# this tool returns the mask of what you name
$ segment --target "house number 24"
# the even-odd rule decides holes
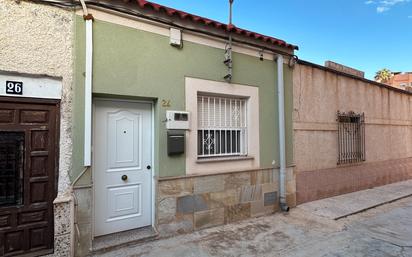
[[[12,81],[6,81],[6,94],[10,94],[21,95],[23,94],[23,84],[22,82]]]
[[[164,99],[161,101],[162,107],[171,107],[171,100],[167,100]]]

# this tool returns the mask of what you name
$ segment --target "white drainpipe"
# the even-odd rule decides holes
[[[280,160],[280,173],[279,177],[280,199],[280,206],[282,211],[289,211],[289,207],[287,206],[286,199],[286,162],[285,131],[285,121],[284,98],[284,88],[283,65],[283,56],[279,54],[276,58],[277,62],[277,72],[278,78],[277,82],[278,96],[278,106],[279,114],[278,112],[279,122],[278,120],[279,126],[279,138]]]
[[[85,66],[85,88],[84,92],[85,96],[84,117],[84,166],[91,166],[91,155],[92,133],[92,70],[93,48],[93,17],[89,14],[84,0],[80,0],[83,10],[84,17],[85,21],[86,35],[86,48],[85,57],[86,61]]]

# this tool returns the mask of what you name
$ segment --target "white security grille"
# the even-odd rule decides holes
[[[239,155],[247,155],[247,108],[246,99],[242,98],[207,96],[198,96],[198,155],[200,158],[205,157],[234,156]]]

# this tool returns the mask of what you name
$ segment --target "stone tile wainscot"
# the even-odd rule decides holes
[[[244,220],[249,218],[271,214],[275,212],[279,209],[278,203],[279,173],[278,169],[262,169],[260,170],[245,171],[239,172],[213,175],[167,178],[162,178],[158,180],[157,213],[157,225],[158,231],[161,237],[167,237],[179,234],[187,233],[206,228]],[[295,205],[294,189],[292,192],[288,192],[288,201],[291,206]],[[288,173],[289,183],[294,183],[293,169],[288,169]]]

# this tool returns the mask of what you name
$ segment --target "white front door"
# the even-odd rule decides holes
[[[94,230],[96,236],[134,229],[145,226],[151,225],[152,191],[151,187],[152,183],[151,167],[152,163],[152,125],[151,104],[121,101],[95,100],[95,108],[94,141],[93,147],[94,151],[93,169],[95,205],[95,225]]]

